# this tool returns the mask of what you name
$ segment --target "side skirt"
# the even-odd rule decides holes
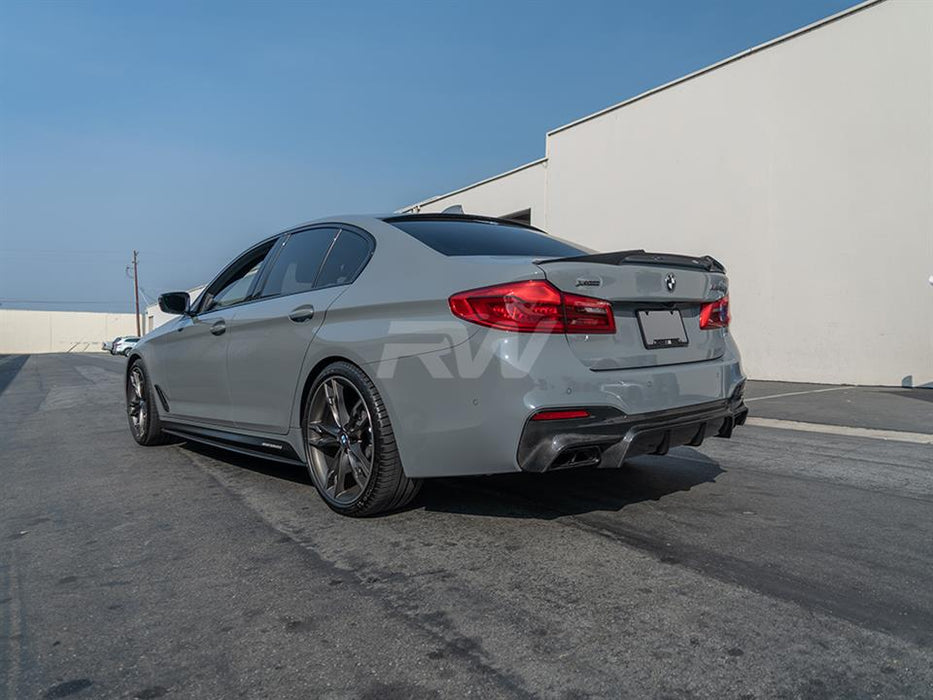
[[[289,443],[278,439],[252,436],[221,430],[188,425],[162,420],[162,429],[166,433],[189,440],[206,444],[243,454],[300,466],[306,466]]]

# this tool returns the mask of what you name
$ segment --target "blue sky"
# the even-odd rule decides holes
[[[855,4],[844,0],[680,0],[540,2],[7,2],[0,3],[0,303],[6,308],[132,309],[132,286],[123,269],[135,247],[140,251],[140,283],[149,296],[205,281],[247,244],[292,224],[330,214],[388,211],[542,157],[546,131]]]

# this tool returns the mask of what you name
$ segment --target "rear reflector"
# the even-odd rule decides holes
[[[700,329],[709,329],[724,328],[729,325],[731,318],[729,310],[729,299],[727,295],[718,300],[702,305],[700,312],[699,325]]]
[[[585,296],[564,293],[545,280],[527,280],[466,291],[451,296],[449,300],[450,309],[455,316],[477,324],[497,329],[520,332],[615,334],[615,322],[611,304],[607,301]]]
[[[561,420],[585,418],[590,417],[590,413],[586,410],[580,409],[572,409],[568,410],[551,410],[541,411],[533,415],[531,420],[536,421]]]

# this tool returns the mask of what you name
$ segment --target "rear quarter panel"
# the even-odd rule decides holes
[[[543,273],[528,259],[504,258],[500,259],[451,257],[440,254],[403,232],[381,221],[351,221],[372,234],[376,241],[376,248],[371,260],[355,282],[342,293],[327,310],[325,318],[315,340],[309,346],[299,380],[299,387],[307,387],[310,375],[331,359],[346,359],[363,368],[375,380],[376,368],[369,365],[381,364],[384,372],[401,358],[447,351],[465,342],[481,328],[453,317],[448,304],[449,296],[458,291],[501,282],[544,277]],[[303,392],[298,390],[292,412],[292,427],[300,427]],[[394,421],[393,393],[405,390],[397,383],[382,392]]]

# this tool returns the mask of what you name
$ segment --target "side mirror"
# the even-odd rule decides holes
[[[179,315],[187,314],[189,309],[190,299],[188,292],[171,292],[160,295],[158,299],[159,307],[162,311],[170,314]]]

